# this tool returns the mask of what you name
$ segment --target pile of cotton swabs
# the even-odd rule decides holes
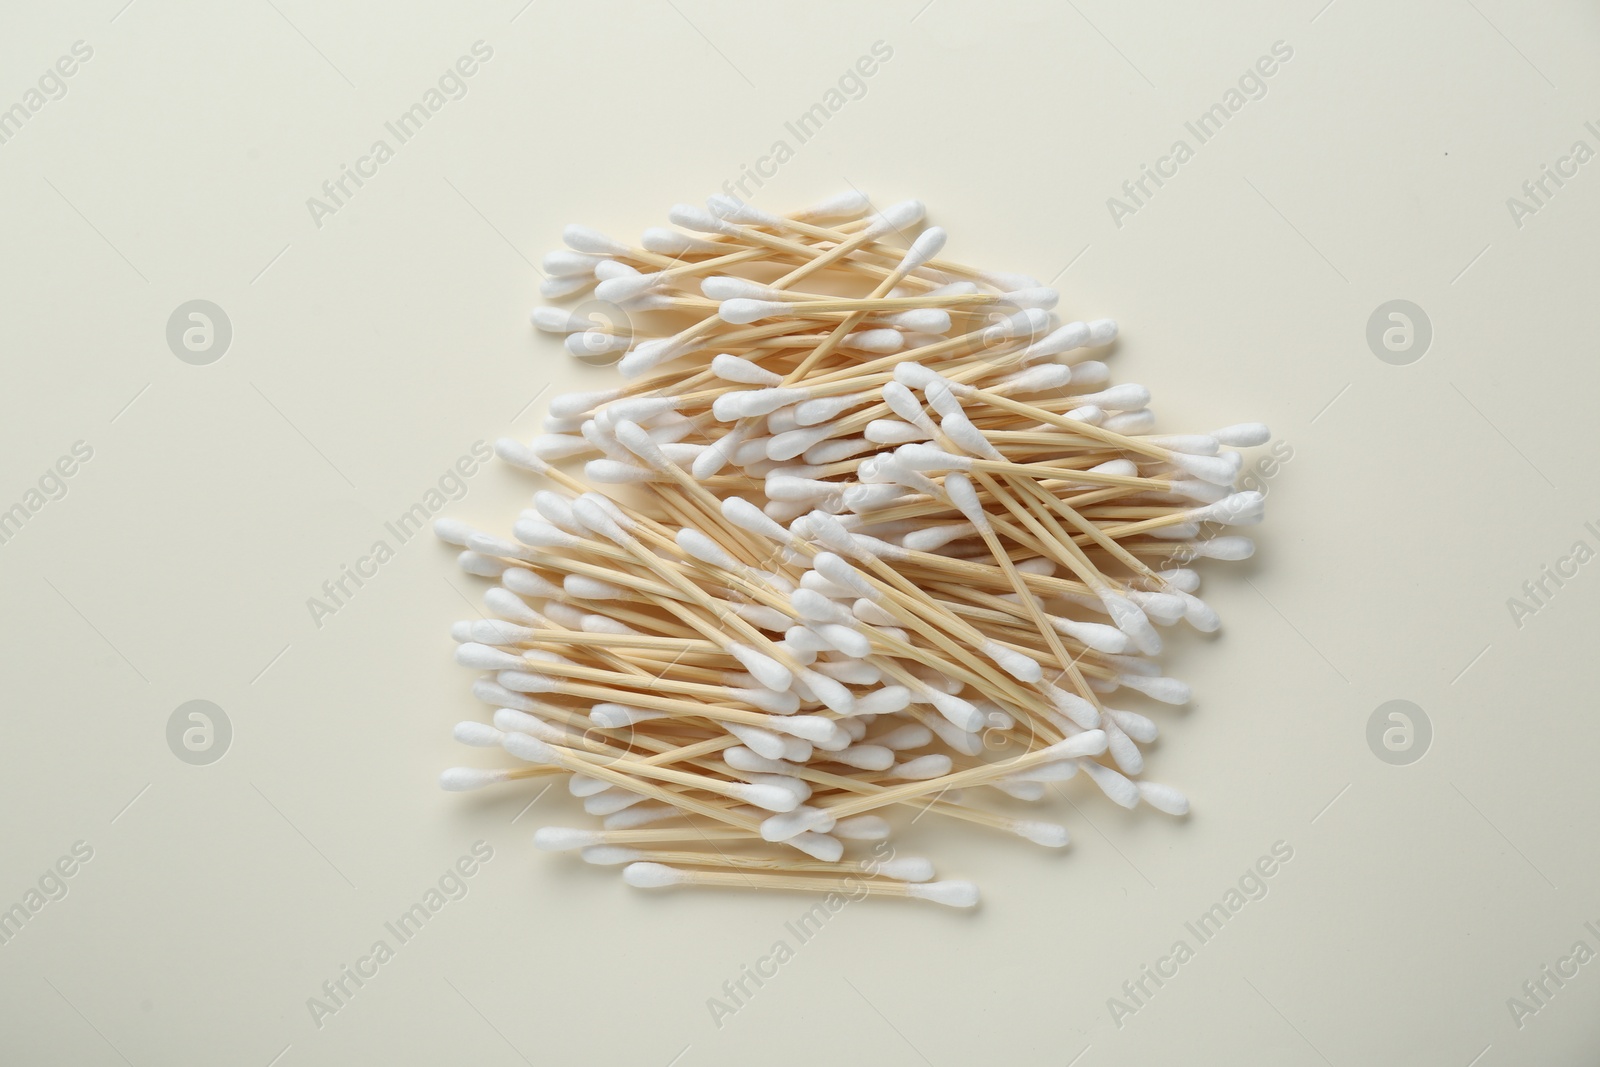
[[[1161,626],[1218,627],[1189,560],[1246,558],[1253,543],[1218,529],[1260,521],[1260,494],[1232,491],[1242,447],[1264,443],[1266,427],[1249,423],[1195,435],[1156,435],[1144,386],[1109,384],[1106,365],[1089,357],[1115,338],[1112,320],[1058,323],[1055,290],[941,259],[945,231],[928,227],[906,245],[924,213],[915,200],[875,213],[852,193],[785,217],[717,197],[704,209],[680,206],[636,248],[575,225],[545,261],[547,298],[593,293],[577,310],[539,307],[532,320],[579,357],[617,359],[624,385],[552,399],[542,437],[496,443],[500,457],[546,480],[504,539],[445,519],[436,527],[470,573],[498,581],[483,595],[489,618],[455,624],[458,663],[484,673],[472,689],[494,714],[455,728],[463,744],[504,749],[512,768],[446,770],[441,784],[452,791],[559,775],[604,828],[542,827],[534,844],[622,868],[630,886],[723,886],[910,897],[965,907],[978,900],[972,882],[936,880],[928,860],[897,855],[888,838],[897,815],[962,820],[1055,848],[1069,841],[1064,826],[1008,813],[1080,773],[1116,804],[1183,815],[1189,803],[1176,789],[1140,777],[1158,725],[1134,705],[1187,702],[1189,688],[1157,667]]]

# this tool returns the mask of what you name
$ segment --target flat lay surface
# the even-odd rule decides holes
[[[1591,455],[1593,240],[1600,217],[1600,17],[1583,5],[1229,3],[1194,12],[1088,3],[755,6],[709,3],[232,4],[109,1],[0,19],[0,237],[7,387],[0,394],[0,576],[7,644],[0,866],[0,1062],[22,1064],[727,1063],[1038,1064],[1581,1064],[1600,1054],[1600,866],[1589,659],[1600,603],[1600,501]],[[484,715],[451,655],[450,622],[477,616],[483,588],[426,527],[441,515],[500,533],[541,482],[492,458],[494,439],[538,435],[549,395],[616,383],[531,327],[543,255],[574,220],[626,239],[719,191],[780,213],[854,187],[882,206],[915,196],[951,235],[946,257],[1054,285],[1063,319],[1117,319],[1112,378],[1150,386],[1160,427],[1180,433],[1259,418],[1272,428],[1239,482],[1267,497],[1251,560],[1199,566],[1221,632],[1171,631],[1162,666],[1195,691],[1186,709],[1139,705],[1163,725],[1145,765],[1194,803],[1181,820],[1116,808],[1082,779],[1006,812],[1064,823],[1073,844],[1056,851],[952,821],[902,819],[895,844],[984,890],[973,913],[872,898],[805,922],[812,897],[716,889],[632,890],[611,872],[532,848],[535,825],[591,825],[578,800],[537,780],[464,796],[438,790],[438,770],[474,759],[449,736],[455,721]]]

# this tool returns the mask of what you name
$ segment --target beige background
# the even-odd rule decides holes
[[[6,386],[0,401],[0,507],[12,506],[80,439],[94,455],[0,552],[7,641],[0,905],[10,906],[80,840],[94,855],[0,953],[0,1063],[19,1064],[629,1063],[1120,1064],[1579,1064],[1600,1054],[1600,964],[1588,964],[1519,1028],[1505,1002],[1600,923],[1592,653],[1600,566],[1587,566],[1518,629],[1505,602],[1600,520],[1592,451],[1600,162],[1591,162],[1518,228],[1505,201],[1600,123],[1594,8],[1487,0],[1230,2],[1193,10],[1103,2],[748,5],[688,0],[611,4],[99,1],[8,10],[0,40],[0,108],[81,39],[94,55],[0,150]],[[1294,454],[1274,477],[1256,559],[1206,576],[1224,633],[1174,641],[1169,666],[1198,693],[1151,755],[1149,772],[1195,798],[1188,821],[1122,812],[1070,782],[1072,847],[1058,854],[927,818],[899,841],[985,889],[980,913],[865,904],[848,907],[719,1029],[705,1005],[811,903],[798,897],[629,892],[613,874],[531,850],[534,826],[586,819],[565,792],[444,795],[432,783],[441,766],[494,759],[453,745],[450,724],[476,711],[445,633],[478,592],[431,536],[410,543],[319,629],[305,605],[479,439],[537,432],[544,391],[604,381],[529,329],[539,257],[574,219],[629,238],[739,174],[878,40],[894,55],[753,200],[781,210],[855,184],[881,202],[920,196],[960,260],[1056,280],[1066,313],[1122,321],[1116,376],[1150,384],[1165,428],[1194,430],[1259,417]],[[305,1005],[479,839],[495,850],[469,886],[319,1029]],[[494,50],[467,87],[319,229],[305,204],[479,39]],[[1107,1004],[1279,840],[1294,850],[1269,887],[1119,1028]],[[1116,227],[1105,201],[1158,157],[1277,40],[1294,56],[1147,204]],[[168,315],[191,298],[215,301],[232,321],[232,346],[209,367],[180,362],[163,337]],[[188,766],[167,749],[167,718],[189,699],[213,700],[232,721],[232,748],[211,766]],[[1424,308],[1435,338],[1420,362],[1391,367],[1366,346],[1368,315],[1397,297]],[[1435,732],[1425,759],[1393,767],[1368,750],[1367,718],[1391,698],[1419,704]],[[532,483],[490,464],[449,513],[502,530]]]

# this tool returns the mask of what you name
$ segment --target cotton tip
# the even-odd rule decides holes
[[[1168,462],[1183,471],[1211,484],[1227,486],[1232,484],[1242,466],[1242,458],[1238,452],[1229,452],[1219,456],[1208,456],[1171,452],[1168,457]]]
[[[1117,681],[1123,686],[1143,693],[1161,702],[1176,705],[1187,704],[1191,698],[1191,690],[1188,684],[1176,679],[1162,676],[1154,677],[1145,677],[1129,674],[1124,674],[1117,677]]]
[[[1182,816],[1188,813],[1190,806],[1187,797],[1175,788],[1157,783],[1141,780],[1136,783],[1140,798],[1146,803],[1164,813],[1176,816]]]
[[[1220,628],[1221,621],[1214,609],[1199,598],[1189,593],[1180,591],[1178,595],[1185,605],[1184,617],[1187,622],[1198,631],[1206,633],[1214,632]]]
[[[602,818],[602,824],[606,830],[626,830],[680,817],[683,813],[677,807],[663,803],[642,803]]]
[[[595,865],[611,866],[637,862],[643,854],[640,850],[630,847],[614,845],[596,845],[583,848],[581,855],[584,862]]]
[[[1134,782],[1112,769],[1091,760],[1084,760],[1081,764],[1082,769],[1087,772],[1109,799],[1123,807],[1132,809],[1139,803],[1141,796],[1140,791]]]
[[[872,220],[866,231],[874,240],[891,232],[900,231],[913,225],[921,220],[925,214],[925,205],[919,200],[908,200],[891,205],[880,212],[872,216]]]
[[[520,657],[486,645],[470,641],[457,646],[455,653],[456,662],[463,666],[479,670],[519,670],[527,666],[527,661]]]
[[[725,245],[689,235],[663,227],[652,227],[646,229],[641,236],[641,246],[646,250],[660,254],[674,256],[690,253],[720,253],[728,250]]]
[[[989,519],[980,502],[972,482],[966,475],[953,471],[945,476],[943,483],[943,490],[955,507],[982,532],[990,528]]]
[[[600,257],[590,254],[559,249],[546,253],[541,262],[541,270],[547,275],[564,277],[582,275],[593,275],[595,267]]]
[[[1092,321],[1088,323],[1089,335],[1087,342],[1088,346],[1103,346],[1116,339],[1118,332],[1118,325],[1115,320],[1107,318]]]
[[[917,444],[907,444],[895,450],[894,459],[911,470],[921,472],[952,471],[971,469],[972,459],[947,452],[933,445]]]
[[[1107,410],[1120,411],[1134,411],[1146,408],[1150,401],[1150,392],[1145,386],[1126,382],[1095,393],[1081,395],[1075,398],[1076,402],[1083,404],[1091,404]]]
[[[1251,538],[1244,536],[1221,536],[1186,546],[1193,556],[1223,560],[1235,561],[1249,558],[1254,554],[1255,546]]]
[[[600,835],[595,831],[578,828],[550,826],[539,828],[533,836],[533,843],[536,848],[545,851],[568,851],[598,844]]]
[[[1070,835],[1064,826],[1043,821],[1027,820],[1017,820],[1012,826],[1013,832],[1031,842],[1046,847],[1057,848],[1064,847],[1070,842]]]
[[[594,284],[595,280],[593,276],[578,275],[561,277],[557,276],[546,278],[540,282],[538,289],[540,296],[546,299],[559,299],[576,293]]]
[[[882,817],[873,815],[861,815],[839,820],[829,833],[848,840],[877,841],[886,839],[890,832],[890,826]]]
[[[795,793],[788,789],[779,786],[747,783],[730,783],[721,787],[730,796],[770,812],[784,813],[793,811],[800,803]]]
[[[875,689],[863,696],[855,697],[855,710],[857,715],[872,715],[891,714],[902,710],[908,706],[911,701],[911,693],[908,687],[898,685],[890,685]]]
[[[1115,627],[1099,623],[1082,622],[1057,616],[1048,616],[1050,622],[1057,631],[1082,643],[1089,648],[1097,651],[1116,654],[1126,651],[1130,643],[1128,635]]]
[[[648,889],[668,887],[684,883],[689,879],[688,873],[653,862],[634,862],[623,868],[623,879],[629,886]]]
[[[448,544],[465,547],[468,537],[477,531],[458,520],[447,518],[439,518],[434,521],[433,530],[436,536],[442,541]]]
[[[1073,322],[1064,325],[1030,344],[1023,352],[1021,358],[1025,361],[1029,361],[1049,357],[1080,348],[1087,344],[1090,336],[1090,328],[1082,322]]]
[[[879,328],[855,332],[847,335],[840,344],[845,348],[880,355],[895,353],[905,347],[906,337],[897,330],[886,328]]]
[[[591,228],[577,224],[570,224],[564,228],[562,236],[568,247],[578,252],[609,256],[628,255],[631,251],[628,246],[609,237]]]
[[[837,863],[843,855],[843,843],[826,833],[813,831],[806,831],[788,839],[784,843],[815,859],[829,863]]]
[[[730,422],[740,419],[769,414],[783,407],[809,399],[809,392],[803,389],[787,388],[767,388],[754,390],[742,390],[723,393],[713,403],[713,413],[719,421]]]
[[[837,752],[829,753],[825,758],[831,761],[864,770],[875,771],[884,771],[893,766],[895,761],[893,751],[883,746],[855,744]]]
[[[1044,363],[1027,369],[1004,379],[996,389],[1006,395],[1026,394],[1053,390],[1063,387],[1073,380],[1074,375],[1072,367],[1064,364]]]
[[[779,693],[788,691],[793,683],[793,677],[790,671],[777,661],[745,645],[729,642],[724,649],[739,662],[760,684],[773,691]]]
[[[719,316],[723,321],[733,324],[749,324],[765,318],[783,315],[789,311],[788,305],[782,302],[743,298],[735,298],[722,301],[719,307]]]
[[[1150,433],[1155,423],[1155,417],[1153,412],[1147,408],[1134,411],[1125,411],[1105,417],[1101,424],[1103,428],[1109,431],[1127,436],[1137,436]]]
[[[721,510],[723,517],[736,526],[782,544],[787,544],[791,538],[789,531],[768,517],[757,507],[741,497],[729,496],[722,501]]]
[[[982,649],[984,654],[1009,674],[1020,681],[1031,684],[1042,679],[1043,669],[1039,663],[1026,655],[991,641],[985,643]]]
[[[1225,525],[1252,525],[1260,522],[1263,516],[1264,496],[1256,491],[1246,491],[1233,494],[1211,505],[1193,511],[1189,514],[1195,521],[1219,523]]]
[[[834,824],[834,820],[823,809],[801,805],[789,811],[777,813],[764,819],[760,827],[760,833],[763,839],[769,841],[789,841],[801,834],[809,832],[827,832]]]
[[[935,877],[935,869],[931,860],[920,857],[892,857],[883,861],[871,860],[861,860],[861,869],[870,875],[888,878],[909,883],[927,883]]]
[[[812,567],[829,581],[854,591],[857,596],[875,600],[879,595],[875,587],[846,560],[830,551],[819,553],[812,560]]]
[[[458,554],[457,563],[465,573],[493,579],[501,577],[511,566],[506,561],[471,551],[465,551]]]
[[[1053,760],[1099,755],[1106,750],[1108,740],[1103,730],[1096,729],[1085,731],[1056,743],[1043,750]]]
[[[787,227],[786,220],[753,205],[739,198],[725,194],[714,194],[706,199],[707,208],[716,217],[748,225],[763,226],[772,229],[783,229]]]
[[[801,671],[801,679],[814,696],[831,710],[840,715],[852,715],[855,710],[854,697],[846,686],[813,670],[806,669]]]
[[[1231,447],[1252,447],[1264,444],[1271,438],[1270,430],[1265,424],[1257,422],[1248,422],[1228,426],[1212,431],[1210,435],[1223,445]]]
[[[549,464],[534,453],[527,445],[512,438],[503,437],[496,440],[493,447],[497,457],[514,466],[541,474],[549,471]]]
[[[744,384],[767,386],[775,386],[781,383],[782,377],[773,372],[765,369],[750,360],[724,353],[714,356],[711,365],[712,373],[723,380]]]
[[[926,229],[915,239],[896,270],[903,274],[909,274],[938,256],[945,246],[948,236],[947,232],[941,227],[934,226]]]
[[[930,780],[950,774],[953,766],[951,758],[943,753],[936,753],[918,757],[895,765],[890,772],[891,777],[911,781]]]
[[[691,205],[679,204],[671,208],[668,213],[669,222],[678,227],[696,232],[725,234],[738,233],[737,229],[702,208]]]
[[[663,284],[664,280],[659,273],[643,273],[616,277],[599,282],[595,290],[595,298],[614,303],[622,303],[638,297]]]
[[[442,772],[439,779],[440,788],[446,791],[470,791],[483,788],[489,785],[511,780],[511,770],[503,769],[449,768]]]
[[[796,213],[795,218],[808,220],[825,219],[849,219],[858,217],[870,208],[870,202],[866,195],[857,190],[851,189],[823,199]]]
[[[969,908],[976,906],[980,900],[978,887],[972,882],[951,880],[938,882],[916,883],[907,883],[905,887],[908,896],[952,907]]]
[[[1138,649],[1149,656],[1161,651],[1161,639],[1143,611],[1125,597],[1109,592],[1102,592],[1101,600],[1116,626],[1128,635]]]
[[[701,283],[701,293],[708,299],[722,301],[737,299],[772,300],[779,291],[738,276],[719,275],[705,278]]]
[[[882,316],[882,322],[897,329],[913,333],[932,335],[943,335],[948,333],[952,326],[952,322],[949,312],[941,308],[916,308],[905,311]]]

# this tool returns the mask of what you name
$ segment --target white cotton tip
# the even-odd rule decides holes
[[[722,723],[728,733],[737,738],[747,747],[761,757],[775,760],[784,758],[787,750],[784,738],[774,732],[757,727],[734,723]]]
[[[845,609],[817,591],[803,586],[790,595],[792,605],[801,618],[811,621],[824,622],[840,622],[847,618]]]
[[[826,500],[838,492],[841,486],[831,482],[821,480],[774,474],[769,474],[765,480],[764,490],[769,500],[802,503],[812,503]]]
[[[549,826],[538,829],[533,836],[533,843],[536,848],[545,851],[568,851],[599,844],[599,834],[595,831],[578,828]]]
[[[1126,651],[1130,643],[1130,636],[1115,627],[1099,623],[1082,622],[1057,616],[1048,616],[1052,626],[1059,632],[1076,640],[1093,650],[1115,654]]]
[[[1251,538],[1244,536],[1223,536],[1190,544],[1185,547],[1191,558],[1196,557],[1235,561],[1249,558],[1254,554],[1255,544]]]
[[[1248,422],[1231,425],[1212,431],[1210,435],[1223,445],[1231,447],[1252,447],[1264,444],[1271,438],[1270,430],[1265,424],[1257,422]]]
[[[711,369],[714,375],[724,380],[738,383],[765,386],[775,386],[781,383],[782,377],[773,372],[765,369],[748,359],[724,353],[716,355],[712,360]]]
[[[589,329],[597,325],[594,321],[586,317],[576,315],[567,309],[551,306],[540,306],[533,309],[530,315],[530,320],[535,327],[542,332],[565,334]]]
[[[877,715],[892,714],[910,706],[911,692],[907,687],[898,685],[883,686],[855,699],[856,713],[860,715]]]
[[[798,769],[798,765],[779,759],[771,759],[761,756],[745,746],[733,746],[723,751],[722,756],[723,760],[731,769],[748,773],[779,774],[792,774]]]
[[[878,328],[850,333],[840,343],[841,347],[872,354],[884,355],[900,351],[906,345],[906,336],[897,330],[888,328]]]
[[[777,716],[769,721],[770,728],[776,731],[798,737],[816,744],[827,743],[838,738],[841,732],[833,721],[823,716],[790,714]],[[848,735],[844,738],[848,744]]]
[[[854,219],[869,210],[870,202],[866,195],[856,190],[852,189],[823,199],[794,214],[794,218],[806,220],[831,219]]]
[[[513,535],[520,543],[533,547],[550,547],[577,548],[580,543],[580,538],[541,519],[520,518],[513,524],[512,531]]]
[[[605,484],[638,484],[656,480],[659,475],[652,469],[609,459],[597,459],[586,462],[585,475],[590,481]]]
[[[450,768],[440,773],[439,783],[442,790],[455,792],[476,790],[494,784],[511,780],[511,770],[502,769]]]
[[[499,578],[512,566],[505,561],[471,551],[465,551],[457,555],[457,563],[465,573],[488,578]]]
[[[953,325],[949,312],[940,308],[921,308],[882,316],[880,320],[884,324],[909,333],[926,335],[941,336],[947,334]]]
[[[1106,750],[1108,740],[1103,730],[1096,729],[1082,732],[1050,746],[1044,750],[1052,760],[1100,755]]]
[[[1114,475],[1121,477],[1133,477],[1138,475],[1137,465],[1132,461],[1124,458],[1120,458],[1096,465],[1088,469],[1095,472]]]
[[[1160,637],[1143,611],[1126,598],[1114,593],[1106,592],[1101,594],[1101,601],[1117,628],[1128,634],[1138,650],[1148,655],[1152,655],[1160,651],[1162,644]]]
[[[675,226],[696,232],[725,234],[736,233],[737,229],[704,209],[693,205],[679,204],[673,206],[668,213],[668,219]]]
[[[855,700],[849,689],[833,679],[812,670],[807,669],[801,671],[801,678],[815,697],[831,710],[840,715],[852,715],[855,709]]]
[[[1211,484],[1227,486],[1232,484],[1241,469],[1242,459],[1238,452],[1229,452],[1219,456],[1209,456],[1171,452],[1167,461],[1182,471]]]
[[[1117,677],[1117,681],[1124,687],[1136,690],[1164,703],[1175,705],[1188,704],[1192,695],[1189,685],[1177,679],[1162,676],[1154,677],[1146,677],[1130,674],[1124,674]]]
[[[994,460],[1004,460],[1005,456],[996,449],[979,428],[962,412],[957,411],[944,415],[941,421],[941,431],[958,446],[973,455]]]
[[[726,794],[767,811],[781,813],[792,812],[799,804],[795,793],[788,789],[778,786],[743,783],[728,783],[722,787]]]
[[[1093,405],[1110,411],[1136,411],[1146,408],[1150,401],[1150,393],[1146,387],[1132,383],[1125,383],[1094,393],[1082,395],[1074,398],[1077,403]]]
[[[1020,681],[1031,684],[1042,679],[1043,669],[1039,663],[1026,655],[991,641],[986,643],[982,648],[983,654],[993,661],[1009,674]]]
[[[586,798],[595,795],[611,788],[610,783],[603,780],[579,774],[572,774],[568,780],[568,791],[573,797]]]
[[[1070,836],[1066,828],[1058,824],[1033,820],[1016,820],[1009,828],[1016,834],[1031,842],[1045,847],[1058,848],[1065,847],[1070,841]]]
[[[478,642],[468,642],[457,646],[455,653],[456,662],[460,665],[479,670],[521,670],[528,665],[524,658]]]
[[[742,644],[730,642],[724,648],[732,656],[762,685],[769,689],[779,693],[788,691],[793,683],[793,676],[789,670],[776,660]]]
[[[830,832],[838,837],[848,840],[869,841],[877,841],[886,839],[890,832],[890,826],[882,817],[873,815],[860,815],[839,820]]]
[[[730,250],[726,245],[696,237],[663,227],[652,227],[646,229],[641,236],[641,246],[646,250],[664,255],[674,256],[690,253],[718,253]]]
[[[931,860],[920,857],[894,857],[880,862],[870,860],[862,861],[862,868],[869,874],[912,883],[923,883],[931,881],[935,876],[935,869]]]
[[[973,462],[972,458],[955,455],[933,445],[915,444],[907,444],[894,451],[894,459],[912,471],[925,472],[969,470]]]
[[[745,569],[739,562],[710,537],[700,531],[690,528],[680,528],[675,536],[675,541],[682,550],[697,560],[728,571],[739,572]]]
[[[721,508],[723,517],[736,526],[782,544],[787,544],[791,538],[788,530],[768,517],[757,507],[741,497],[731,496],[723,500]]]
[[[1126,808],[1136,807],[1140,800],[1140,791],[1134,783],[1117,771],[1091,760],[1085,760],[1079,765],[1085,770],[1110,800]]]
[[[507,753],[527,762],[539,764],[554,764],[559,762],[556,751],[544,741],[527,734],[515,732],[507,732],[502,739],[502,747]]]
[[[1000,780],[988,783],[993,788],[1015,799],[1027,802],[1036,802],[1044,798],[1045,792],[1045,784],[1040,782],[1025,780],[1021,777],[1013,780]]]
[[[1052,686],[1045,692],[1054,708],[1074,724],[1085,730],[1096,730],[1101,724],[1100,712],[1094,705],[1080,696],[1057,687]]]
[[[449,518],[439,518],[433,522],[433,531],[440,540],[448,544],[465,547],[469,537],[478,531],[457,520]]]
[[[642,795],[618,788],[611,788],[599,793],[593,794],[585,798],[583,808],[588,814],[603,816],[614,814],[643,802],[646,798]]]
[[[932,731],[920,723],[908,723],[894,729],[887,733],[871,738],[869,743],[881,746],[896,751],[904,751],[924,747],[932,741],[933,736]]]
[[[1180,479],[1172,479],[1170,492],[1174,496],[1200,503],[1213,503],[1229,495],[1232,490],[1231,485],[1211,483],[1194,479]]]
[[[781,299],[784,294],[780,291],[747,279],[735,276],[721,275],[704,278],[701,283],[701,294],[711,300],[722,301],[735,299],[768,300]]]
[[[475,640],[472,634],[472,622],[467,620],[453,622],[450,627],[450,638],[458,643],[463,643]],[[493,641],[483,643],[498,643]]]
[[[560,299],[578,292],[594,284],[596,279],[591,275],[544,278],[540,283],[538,289],[540,296],[546,299]]]
[[[925,206],[921,201],[913,199],[893,204],[873,216],[867,231],[875,239],[892,232],[903,230],[918,223],[925,215]]]
[[[942,227],[933,226],[924,230],[913,242],[897,268],[901,274],[909,274],[938,256],[947,242],[948,234]]]
[[[503,437],[496,440],[493,447],[497,457],[511,465],[538,473],[547,473],[550,468],[548,463],[541,459],[525,444],[514,439]]]
[[[933,434],[912,424],[894,419],[874,419],[864,428],[864,435],[868,441],[875,444],[896,445],[930,440]]]
[[[788,841],[801,834],[809,832],[825,833],[833,828],[834,820],[822,809],[799,804],[790,810],[779,812],[764,819],[760,827],[760,833],[763,839],[769,841]]]
[[[1090,335],[1087,343],[1091,346],[1101,346],[1111,343],[1118,335],[1119,330],[1117,322],[1113,319],[1106,318],[1091,321],[1088,323]]]
[[[497,646],[512,645],[531,639],[533,631],[528,627],[500,619],[476,619],[467,623],[465,641]]]
[[[952,471],[945,476],[943,483],[944,493],[961,513],[981,531],[987,530],[990,524],[976,491],[970,479],[964,474]]]
[[[831,761],[864,770],[873,771],[884,771],[893,766],[895,761],[893,751],[883,746],[864,744],[854,744],[842,750],[829,754],[826,758]]]
[[[823,832],[807,831],[787,839],[784,843],[815,859],[830,863],[837,863],[843,856],[843,845],[838,839]]]
[[[906,891],[909,896],[951,907],[968,908],[976,906],[979,902],[980,896],[978,888],[974,883],[967,881],[948,880],[939,882],[915,883],[906,883]]]
[[[708,210],[717,217],[746,225],[766,227],[772,229],[787,229],[787,221],[780,217],[755,206],[737,197],[725,194],[714,194],[706,199]]]
[[[1106,712],[1123,732],[1137,742],[1147,744],[1156,740],[1158,736],[1158,728],[1155,722],[1142,714],[1121,709],[1105,708]]]
[[[595,727],[602,729],[622,729],[644,721],[669,717],[667,713],[652,709],[646,709],[608,702],[594,705],[590,710],[588,717]]]
[[[806,450],[801,457],[805,463],[821,466],[844,460],[876,449],[876,444],[861,437],[847,437],[822,441]]]
[[[1213,504],[1190,512],[1190,516],[1194,521],[1219,523],[1225,525],[1254,525],[1262,520],[1264,508],[1264,496],[1256,491],[1246,491],[1233,494]]]
[[[721,301],[718,315],[723,321],[734,324],[748,324],[767,318],[787,314],[790,310],[789,305],[783,302],[743,298],[734,298]]]
[[[814,446],[833,437],[840,432],[836,424],[829,423],[819,426],[812,426],[786,431],[768,439],[766,443],[766,457],[776,461],[784,462],[797,458]]]
[[[784,388],[764,388],[766,389],[731,391],[718,396],[713,404],[713,414],[719,421],[730,422],[740,419],[770,414],[780,408],[807,400],[810,394],[806,389]]]
[[[541,269],[547,275],[563,277],[586,275],[593,275],[596,266],[602,256],[559,249],[545,254],[541,262]]]
[[[626,302],[642,295],[664,283],[665,279],[658,273],[641,273],[610,278],[598,283],[595,290],[595,295],[598,299],[615,303]]]
[[[602,281],[624,277],[638,277],[641,272],[632,266],[615,259],[603,259],[596,263],[594,270],[595,277]]]
[[[929,780],[942,777],[951,773],[953,764],[950,756],[940,753],[921,756],[895,765],[889,773],[890,777],[911,781]]]
[[[1185,605],[1184,619],[1198,631],[1206,633],[1214,632],[1220,628],[1221,622],[1215,610],[1199,598],[1189,593],[1180,591],[1178,595]]]
[[[581,856],[585,863],[608,866],[637,862],[643,854],[640,850],[631,847],[615,845],[596,845],[583,848]]]
[[[1053,356],[1080,348],[1088,343],[1090,336],[1089,326],[1081,322],[1072,322],[1061,326],[1030,344],[1025,348],[1020,357],[1024,363]],[[1071,368],[1068,368],[1068,379],[1072,377]]]
[[[1142,754],[1133,740],[1121,730],[1113,719],[1104,723],[1108,741],[1107,749],[1120,770],[1128,775],[1138,775],[1143,769],[1144,763]]]
[[[798,405],[795,410],[795,417],[799,426],[809,427],[828,422],[844,412],[859,405],[871,397],[868,393],[855,393],[845,395],[808,400]]]
[[[1171,625],[1183,617],[1185,613],[1185,604],[1177,594],[1142,590],[1129,590],[1126,594],[1129,600],[1136,604],[1154,621],[1163,625]]]
[[[1200,535],[1200,523],[1191,521],[1172,525],[1152,530],[1148,533],[1152,538],[1168,540],[1191,541]],[[1178,559],[1179,555],[1175,553],[1173,558]]]
[[[728,692],[732,698],[739,700],[771,715],[781,717],[791,715],[799,709],[800,697],[796,692],[776,692],[770,689],[729,687]],[[782,725],[773,727],[782,731]]]
[[[688,873],[653,862],[634,862],[623,868],[623,879],[631,887],[649,889],[669,887],[685,883],[689,878]]]
[[[576,224],[570,224],[564,228],[562,238],[569,248],[577,252],[608,256],[627,255],[631,251],[628,246],[609,237],[592,228]]]
[[[631,829],[670,819],[679,817],[684,813],[672,805],[661,803],[642,803],[603,818],[602,824],[606,830],[622,830]]]
[[[552,416],[564,418],[587,415],[599,406],[617,399],[622,394],[620,389],[598,391],[565,393],[554,397],[550,402],[548,411]]]
[[[1127,436],[1137,436],[1147,434],[1155,427],[1155,414],[1147,408],[1135,411],[1126,411],[1106,417],[1101,423],[1102,427],[1109,431]]]
[[[1219,441],[1211,435],[1186,434],[1156,435],[1146,439],[1147,443],[1179,453],[1204,456],[1215,456],[1219,448]]]
[[[1055,390],[1068,384],[1074,377],[1073,367],[1064,364],[1046,363],[1028,369],[1003,379],[996,390],[1007,395],[1025,394]]]
[[[1186,796],[1175,788],[1150,781],[1140,781],[1136,783],[1140,798],[1146,803],[1164,813],[1176,816],[1186,815],[1191,807]]]

